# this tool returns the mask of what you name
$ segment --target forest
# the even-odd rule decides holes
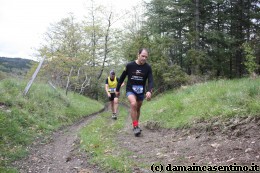
[[[260,15],[259,11],[260,3],[256,0],[151,0],[138,5],[130,11],[116,12],[104,6],[96,4],[94,0],[90,0],[83,19],[78,19],[72,14],[49,26],[36,53],[39,62],[15,58],[0,57],[0,130],[0,172],[18,172],[18,168],[24,172],[50,172],[63,169],[61,172],[96,172],[88,169],[98,172],[148,172],[155,163],[170,163],[178,165],[192,164],[209,165],[234,165],[246,167],[260,165],[259,144],[260,109],[259,105],[260,43],[259,23]],[[139,48],[147,48],[149,52],[148,62],[152,68],[154,80],[153,100],[143,103],[141,125],[144,130],[138,139],[132,134],[131,119],[123,94],[120,100],[119,115],[117,121],[111,121],[111,113],[108,108],[104,86],[110,70],[114,69],[118,78],[127,63],[136,59]],[[42,64],[29,94],[25,96],[22,92],[28,81],[35,73]],[[4,79],[12,76],[22,78],[22,81],[16,78]]]
[[[6,76],[11,76],[9,75],[16,76],[24,76],[30,69],[34,62],[34,61],[26,59],[18,58],[12,58],[4,57],[0,57],[0,80]]]
[[[39,77],[43,80],[50,81],[56,86],[88,96],[95,99],[102,99],[104,91],[104,81],[111,69],[115,70],[117,75],[120,75],[126,63],[135,59],[139,48],[145,47],[149,49],[149,63],[152,67],[155,83],[155,94],[184,85],[191,84],[202,81],[223,78],[228,79],[241,78],[247,76],[255,76],[259,74],[260,70],[259,66],[260,62],[259,21],[260,16],[259,9],[260,5],[257,0],[234,0],[230,1],[224,0],[152,0],[131,10],[117,14],[108,8],[95,4],[93,0],[87,10],[87,14],[83,20],[79,21],[71,14],[56,23],[50,25],[44,36],[44,42],[38,49],[39,57],[47,57]],[[36,65],[29,74],[34,72]]]

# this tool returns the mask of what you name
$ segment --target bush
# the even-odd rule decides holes
[[[161,93],[161,92],[175,88],[177,88],[188,83],[189,80],[189,76],[181,69],[181,67],[175,64],[171,66],[170,66],[166,63],[161,62],[157,64],[153,64],[153,68],[154,80],[155,86],[157,93]]]

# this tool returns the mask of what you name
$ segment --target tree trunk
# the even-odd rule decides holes
[[[71,69],[67,79],[66,90],[66,96],[68,91],[70,80],[70,79],[73,69],[73,67],[71,67]]]
[[[111,12],[108,19],[108,24],[105,36],[104,51],[104,56],[101,69],[99,74],[97,78],[99,80],[102,75],[104,68],[108,53],[109,53],[108,46],[110,32],[111,22],[112,12]]]
[[[198,50],[199,48],[199,31],[200,33],[199,26],[199,21],[200,23],[199,19],[200,21],[199,12],[199,0],[196,0],[195,3],[195,28],[196,32],[195,39],[195,50]]]

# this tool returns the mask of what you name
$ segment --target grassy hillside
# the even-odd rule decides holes
[[[245,78],[246,79],[210,81],[209,82],[188,87],[184,87],[176,91],[169,92],[158,97],[149,104],[145,104],[142,110],[143,114],[140,121],[157,121],[164,127],[169,128],[187,126],[195,120],[202,119],[208,119],[214,117],[219,117],[246,116],[251,115],[256,116],[260,116],[260,79],[253,80]]]
[[[170,91],[155,98],[151,102],[144,101],[141,112],[140,122],[142,126],[146,122],[158,122],[163,128],[178,128],[191,125],[197,119],[225,118],[230,118],[234,116],[260,116],[260,79],[253,80],[247,79],[240,79],[238,80],[224,80],[214,81],[181,88],[177,90]],[[97,164],[104,169],[108,171],[131,172],[136,165],[140,166],[145,163],[136,163],[132,157],[129,158],[130,152],[118,147],[116,135],[122,135],[122,130],[125,124],[125,117],[127,117],[127,110],[121,107],[119,120],[114,123],[111,123],[110,114],[106,112],[88,126],[81,130],[81,143],[83,148],[91,154],[92,158],[92,162]]]
[[[61,127],[72,123],[81,117],[88,115],[103,108],[102,104],[77,94],[69,93],[68,96],[64,96],[64,91],[57,91],[46,84],[38,84],[34,83],[27,96],[23,97],[22,95],[27,83],[19,81],[15,79],[8,79],[0,81],[0,139],[0,169],[9,165],[13,161],[26,155],[26,146],[31,144],[36,139]]]
[[[33,85],[27,97],[23,97],[22,94],[26,84],[15,80],[5,80],[0,82],[0,148],[0,173],[1,167],[5,167],[14,160],[18,158],[26,155],[26,146],[32,143],[34,139],[52,131],[64,125],[70,124],[81,116],[90,114],[102,108],[101,104],[84,97],[70,93],[68,96],[64,96],[62,91],[57,92],[47,85],[41,84]],[[158,122],[162,127],[169,128],[178,128],[191,125],[196,120],[201,119],[222,118],[228,118],[236,116],[260,116],[260,79],[253,80],[244,78],[246,79],[212,81],[187,87],[183,87],[177,90],[170,91],[152,99],[150,102],[144,101],[141,113],[140,122],[142,126],[146,122]],[[91,159],[89,161],[99,165],[103,169],[108,171],[129,172],[137,165],[139,166],[144,163],[136,163],[134,159],[130,157],[131,153],[118,146],[117,135],[121,134],[126,122],[127,115],[127,109],[121,106],[119,111],[121,115],[117,121],[111,121],[111,112],[104,112],[87,126],[81,130],[81,144],[83,149],[91,155]]]

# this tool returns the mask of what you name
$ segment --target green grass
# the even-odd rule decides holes
[[[149,103],[143,102],[141,121],[155,121],[160,122],[163,127],[168,128],[177,128],[189,125],[195,120],[202,119],[209,119],[213,117],[219,117],[224,118],[236,116],[260,116],[260,80],[259,78],[255,80],[248,79],[230,80],[226,80],[212,81],[187,87],[186,89],[182,88],[178,90],[169,92],[158,97]]]
[[[90,124],[81,130],[81,145],[84,150],[91,154],[91,162],[99,165],[103,169],[109,172],[115,171],[122,172],[131,172],[131,169],[136,163],[128,157],[132,153],[130,152],[119,148],[118,143],[116,137],[120,131],[124,126],[126,117],[128,114],[125,108],[120,107],[120,114],[119,118],[115,121],[111,119],[111,113],[105,112],[98,117]]]
[[[49,86],[43,85],[35,85],[30,91],[28,96],[22,98],[22,94],[25,84],[17,82],[11,81],[0,82],[0,102],[6,105],[4,109],[0,109],[0,130],[1,138],[0,149],[1,153],[0,158],[2,166],[18,158],[26,155],[25,146],[31,143],[34,138],[45,134],[63,125],[70,124],[81,116],[94,112],[102,107],[101,104],[78,95],[70,93],[67,97],[52,90]],[[150,102],[144,101],[141,111],[141,115],[140,122],[153,121],[159,122],[164,128],[178,128],[188,126],[198,119],[227,118],[238,116],[260,116],[260,79],[253,80],[244,78],[246,79],[212,81],[191,86],[184,87],[177,90],[173,90],[153,98]],[[133,153],[120,147],[116,138],[124,127],[127,115],[127,110],[120,106],[120,118],[116,121],[112,121],[110,112],[104,112],[98,116],[80,131],[81,143],[81,147],[91,155],[91,162],[98,165],[107,172],[131,172],[133,167],[145,167],[145,163],[137,163],[130,157]],[[11,168],[8,172],[13,172]]]
[[[27,154],[26,146],[30,145],[37,138],[39,138],[63,126],[71,124],[82,117],[98,111],[103,108],[102,104],[98,102],[77,94],[70,93],[66,96],[64,95],[64,91],[59,90],[55,90],[46,84],[34,83],[29,92],[25,97],[22,95],[27,83],[14,79],[7,79],[0,82],[0,126],[0,169],[3,173],[1,169],[6,170],[3,172],[8,172],[6,167],[8,167],[13,161],[23,157]]]
[[[181,88],[177,90],[169,91],[155,98],[151,102],[144,101],[141,111],[140,123],[144,123],[146,121],[155,121],[160,123],[164,128],[177,128],[187,126],[191,124],[198,119],[209,119],[214,117],[225,118],[229,118],[233,116],[245,116],[249,115],[254,116],[260,116],[260,79],[255,80],[245,79],[241,79],[237,80],[222,80],[209,82]],[[129,157],[132,153],[118,147],[116,137],[125,124],[124,118],[114,123],[110,123],[110,113],[104,113],[81,131],[81,143],[83,148],[90,154],[91,152],[92,162],[98,165],[108,172],[113,170],[117,172],[131,172],[131,168],[136,166],[145,168],[147,163],[135,163],[133,159]],[[121,110],[124,116],[127,116],[125,110]]]

